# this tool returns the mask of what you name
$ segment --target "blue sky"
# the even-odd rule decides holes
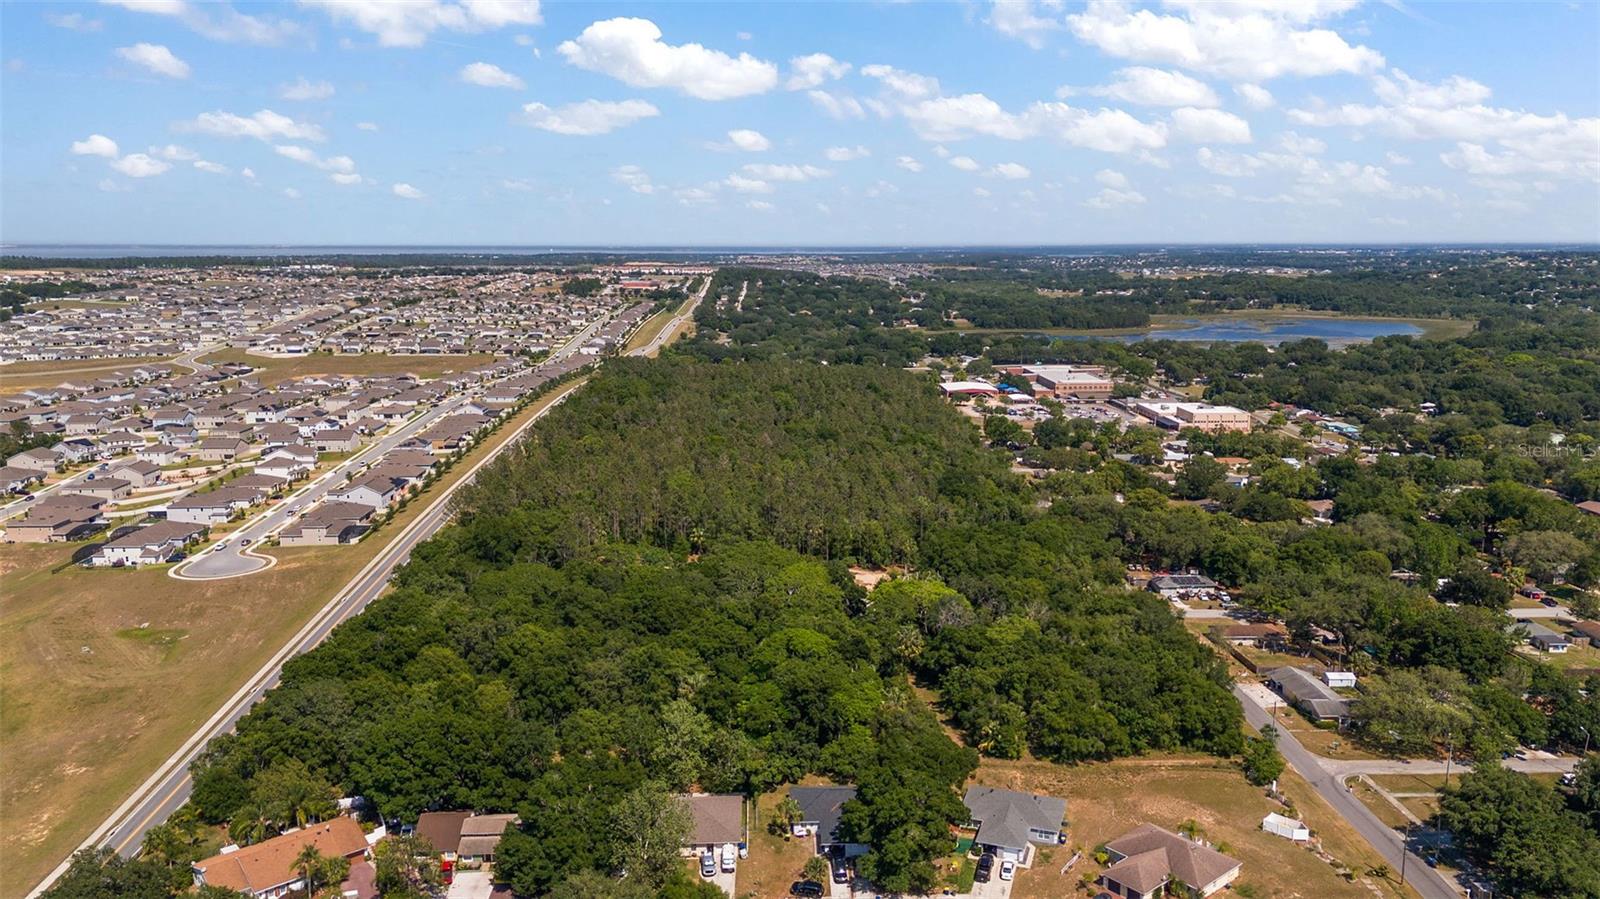
[[[543,4],[526,0],[310,0],[277,4],[122,1],[0,4],[0,239],[7,242],[615,245],[620,244],[1011,244],[1157,242],[1600,241],[1600,5],[1242,0],[1136,2]]]

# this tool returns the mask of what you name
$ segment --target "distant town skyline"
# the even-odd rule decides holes
[[[532,0],[303,0],[295,5],[114,0],[102,3],[17,3],[0,6],[0,242],[17,243],[577,246],[1103,245],[1108,244],[1594,242],[1600,229],[1600,5],[1230,0],[842,4],[541,4]]]

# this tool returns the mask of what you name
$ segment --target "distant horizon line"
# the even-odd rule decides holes
[[[1440,241],[1372,242],[1305,241],[1299,242],[1235,241],[1214,242],[1148,241],[1080,243],[920,243],[886,244],[853,243],[687,244],[620,244],[579,243],[571,244],[319,243],[248,242],[234,243],[97,242],[0,242],[0,256],[25,255],[27,250],[225,250],[232,249],[301,251],[383,250],[388,251],[439,251],[469,253],[516,251],[539,253],[578,252],[724,252],[911,251],[936,250],[959,251],[1069,249],[1445,249],[1459,248],[1492,249],[1499,248],[1600,249],[1600,241],[1560,240]]]

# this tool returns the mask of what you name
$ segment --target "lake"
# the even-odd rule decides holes
[[[1259,315],[1243,316],[1218,315],[1159,322],[1137,332],[1115,331],[1101,335],[1080,331],[1067,334],[1038,333],[1032,336],[1073,339],[1102,339],[1136,342],[1151,340],[1167,340],[1210,343],[1221,342],[1256,342],[1271,345],[1307,339],[1319,339],[1334,347],[1369,342],[1378,337],[1398,335],[1420,337],[1424,330],[1415,323],[1398,319],[1377,319],[1306,315],[1284,316]]]

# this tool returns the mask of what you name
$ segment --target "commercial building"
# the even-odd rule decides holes
[[[1131,405],[1132,411],[1159,426],[1174,430],[1193,428],[1212,433],[1226,431],[1250,432],[1253,422],[1248,412],[1230,406],[1219,406],[1203,403],[1138,401]]]

